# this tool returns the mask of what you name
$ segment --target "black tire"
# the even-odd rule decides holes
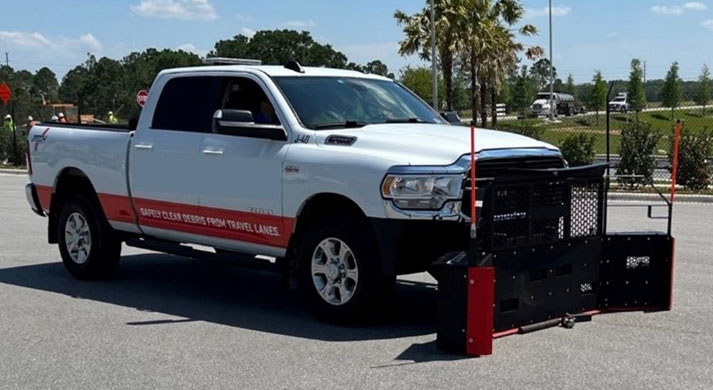
[[[386,303],[390,302],[393,295],[395,276],[383,276],[381,270],[381,260],[375,243],[365,224],[356,223],[353,216],[345,216],[321,218],[311,223],[304,235],[304,239],[298,249],[297,256],[299,271],[299,286],[306,301],[316,316],[321,320],[328,322],[347,324],[361,324],[372,321],[371,315],[376,313]],[[334,304],[329,302],[321,296],[313,277],[312,270],[312,258],[317,254],[319,243],[332,238],[342,241],[353,254],[353,259],[358,271],[358,281],[352,295],[344,304]]]
[[[121,241],[117,238],[116,234],[105,219],[98,205],[80,194],[68,199],[62,206],[59,216],[57,229],[58,242],[61,256],[65,267],[75,278],[82,280],[98,280],[112,278],[115,274],[119,263],[121,248]],[[76,255],[71,254],[68,246],[66,230],[69,230],[78,225],[74,221],[81,217],[85,221],[88,228],[88,250],[77,251]],[[77,246],[72,245],[72,254]],[[86,242],[86,236],[81,243]]]

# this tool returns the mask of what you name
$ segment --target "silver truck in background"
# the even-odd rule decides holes
[[[569,94],[555,92],[550,100],[550,92],[539,92],[531,106],[531,113],[533,117],[545,116],[549,116],[551,110],[550,103],[552,102],[554,112],[554,116],[564,115],[567,116],[571,116],[580,112],[580,110],[577,106],[574,96]]]

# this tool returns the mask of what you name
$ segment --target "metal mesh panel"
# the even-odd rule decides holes
[[[601,190],[601,182],[584,183],[572,185],[571,190],[571,238],[586,237],[596,235],[600,232],[599,227],[599,213],[600,203],[599,194]]]
[[[603,181],[601,177],[585,177],[567,178],[554,176],[554,178],[529,179],[528,181],[514,179],[510,182],[521,182],[516,184],[504,182],[503,184],[494,183],[488,190],[486,210],[481,227],[493,250],[497,250],[530,245],[553,243],[571,239],[593,237],[602,234]],[[488,231],[492,236],[487,236]]]
[[[528,240],[529,198],[529,188],[525,185],[518,185],[516,186],[505,186],[497,188],[493,194],[493,244],[497,247],[506,247],[517,246],[527,244]]]

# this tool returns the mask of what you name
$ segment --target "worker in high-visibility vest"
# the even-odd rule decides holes
[[[117,124],[119,123],[118,118],[117,119],[112,110],[108,112],[108,117],[107,122],[110,124]]]
[[[14,131],[14,125],[12,117],[9,113],[4,118],[2,130],[0,136],[0,162],[7,164],[9,159],[11,159],[13,152],[12,138]]]

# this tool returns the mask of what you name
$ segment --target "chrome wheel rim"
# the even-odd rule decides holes
[[[330,237],[323,240],[318,244],[313,253],[311,264],[311,269],[313,284],[319,294],[323,300],[330,304],[338,306],[347,303],[353,296],[358,285],[358,281],[359,273],[355,255],[345,242],[337,238]]]
[[[65,224],[65,243],[67,251],[73,261],[78,264],[84,264],[88,259],[91,248],[91,235],[88,223],[83,215],[79,212],[75,212],[70,215]]]

